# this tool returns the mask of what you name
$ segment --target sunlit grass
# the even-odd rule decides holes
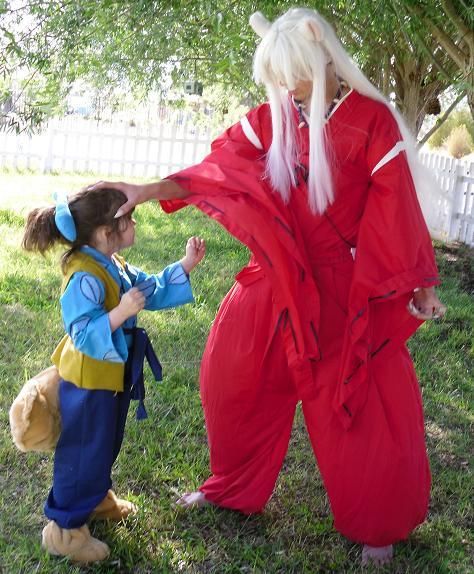
[[[273,498],[262,515],[248,517],[211,507],[198,512],[180,512],[172,506],[177,493],[196,488],[209,473],[205,426],[198,393],[198,373],[200,357],[219,302],[248,256],[247,251],[214,223],[191,208],[167,217],[152,203],[137,209],[138,243],[125,255],[130,261],[152,273],[182,256],[187,237],[197,233],[207,238],[208,257],[191,275],[197,301],[194,305],[158,313],[141,313],[140,323],[148,329],[164,368],[164,382],[158,386],[146,372],[148,420],[136,422],[132,405],[124,445],[113,474],[116,492],[136,502],[140,513],[121,525],[93,523],[92,533],[112,546],[111,558],[104,563],[81,569],[41,551],[40,533],[45,522],[42,507],[51,483],[52,456],[44,454],[22,454],[12,445],[8,425],[8,407],[26,379],[49,364],[49,356],[62,333],[58,304],[60,277],[58,251],[43,257],[22,252],[20,246],[24,216],[29,208],[49,202],[53,190],[74,191],[94,181],[95,177],[0,174],[0,426],[0,571],[7,574],[96,572],[145,573],[179,572],[192,573],[359,573],[359,548],[342,538],[333,528],[329,506],[315,464],[300,411],[296,418],[290,446]],[[466,574],[472,571],[472,410],[474,318],[472,255],[467,249],[437,247],[444,282],[440,295],[450,308],[445,320],[422,327],[409,343],[421,382],[426,412],[426,430],[433,475],[432,501],[429,518],[405,543],[397,545],[395,560],[386,572]]]

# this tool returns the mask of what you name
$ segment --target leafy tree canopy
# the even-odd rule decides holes
[[[6,78],[20,67],[45,78],[50,93],[63,94],[76,78],[86,78],[99,88],[126,83],[145,91],[163,89],[170,76],[176,84],[193,77],[208,86],[219,84],[250,104],[262,98],[262,91],[254,85],[251,75],[251,63],[257,40],[248,23],[249,16],[258,9],[272,20],[295,4],[291,1],[209,0],[0,0],[0,70]],[[387,94],[395,94],[395,101],[416,134],[427,108],[446,88],[453,85],[462,93],[470,93],[474,55],[472,25],[473,9],[463,0],[335,0],[331,3],[313,0],[306,4],[319,10],[335,27],[343,43],[372,81]],[[25,119],[32,123],[41,119],[41,115]],[[43,116],[52,110],[45,108]]]

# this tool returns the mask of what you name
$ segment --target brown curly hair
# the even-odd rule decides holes
[[[69,208],[75,224],[77,236],[73,243],[61,235],[55,223],[55,206],[34,209],[28,214],[21,246],[28,251],[36,251],[43,254],[57,243],[62,243],[70,248],[62,255],[62,267],[65,268],[72,254],[80,247],[91,243],[95,231],[102,226],[107,226],[111,235],[121,234],[126,228],[132,212],[130,212],[118,218],[114,217],[119,207],[128,200],[123,192],[109,188],[97,190],[93,189],[85,189],[71,196],[68,201]]]

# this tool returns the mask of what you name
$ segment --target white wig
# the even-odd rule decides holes
[[[271,24],[259,11],[250,17],[250,25],[262,39],[254,55],[254,77],[257,83],[263,83],[266,87],[272,114],[273,140],[267,157],[267,173],[274,188],[288,202],[291,186],[296,184],[295,171],[299,140],[292,118],[292,105],[285,88],[292,90],[298,80],[312,81],[313,87],[310,107],[309,128],[310,151],[309,156],[308,199],[312,213],[323,213],[334,198],[333,187],[328,157],[331,150],[327,149],[325,133],[326,93],[326,66],[331,61],[336,74],[360,93],[386,104],[396,119],[407,147],[408,160],[417,189],[423,201],[423,184],[427,187],[417,157],[414,141],[400,115],[359,69],[341,45],[332,28],[315,10],[296,8],[288,11]]]

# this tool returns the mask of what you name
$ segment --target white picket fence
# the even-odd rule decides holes
[[[43,133],[31,136],[10,134],[0,131],[0,168],[23,170],[28,169],[45,173],[54,172],[90,173],[116,177],[162,177],[200,161],[209,151],[212,135],[208,130],[194,126],[181,115],[176,122],[165,116],[150,128],[131,126],[125,123],[117,124],[98,123],[91,120],[68,118],[51,121]],[[474,164],[435,154],[420,154],[422,162],[437,179],[440,193],[432,193],[435,212],[434,220],[430,222],[430,229],[434,235],[445,240],[458,240],[474,246]]]
[[[52,120],[43,132],[32,136],[0,132],[0,168],[19,169],[29,169],[46,173],[54,172],[93,173],[106,176],[161,177],[200,161],[209,151],[212,136],[208,130],[194,126],[186,121],[177,122],[159,121],[152,127],[137,127],[124,123],[118,124],[98,123],[91,120],[66,118],[59,120]]]
[[[449,241],[460,241],[474,247],[474,162],[465,162],[446,156],[428,153],[423,153],[419,155],[422,162],[435,177],[439,189],[434,190],[431,200],[434,204],[431,211],[436,215],[430,222],[430,230],[434,236]]]

